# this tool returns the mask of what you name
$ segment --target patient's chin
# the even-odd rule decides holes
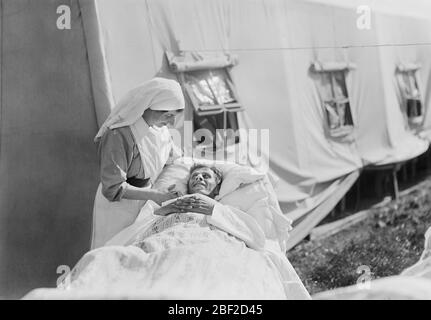
[[[192,188],[192,193],[203,194],[201,195],[209,196],[211,192],[208,192],[208,190],[204,188],[194,188],[193,190]]]
[[[197,190],[199,191],[195,191],[192,193],[201,194],[208,197],[212,199],[214,199],[217,194],[216,194],[215,190],[214,190],[210,192],[209,192],[206,190]]]

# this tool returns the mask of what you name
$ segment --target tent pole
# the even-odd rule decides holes
[[[227,112],[225,107],[223,105],[223,140],[224,156],[224,160],[228,159],[227,158],[227,137],[226,133],[227,127]]]

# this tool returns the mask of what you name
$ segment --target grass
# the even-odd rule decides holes
[[[423,250],[425,232],[431,225],[431,180],[425,187],[399,199],[399,202],[391,202],[388,206],[373,210],[368,218],[334,235],[324,239],[304,242],[287,253],[288,258],[311,294],[326,290],[355,284],[361,274],[357,272],[360,266],[367,266],[370,270],[372,279],[399,274],[406,268],[417,262]]]

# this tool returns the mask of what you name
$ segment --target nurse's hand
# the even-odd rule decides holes
[[[175,193],[170,192],[166,193],[162,192],[159,192],[155,193],[152,200],[157,203],[157,204],[162,205],[163,202],[173,199],[177,198],[179,196]]]
[[[184,195],[183,193],[179,191],[175,191],[176,184],[175,186],[175,184],[173,184],[169,186],[168,191],[170,193],[175,195],[176,197],[180,197]]]

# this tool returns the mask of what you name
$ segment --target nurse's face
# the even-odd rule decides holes
[[[162,111],[156,111],[148,109],[144,112],[143,117],[146,121],[149,126],[153,126],[160,127],[167,126],[168,128],[172,128],[176,127],[179,121],[177,120],[182,119],[183,110]]]

